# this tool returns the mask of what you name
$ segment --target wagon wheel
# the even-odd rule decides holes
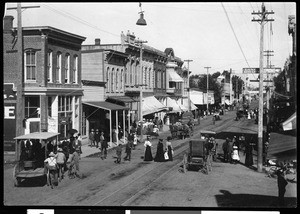
[[[16,174],[17,166],[18,165],[15,165],[13,171],[13,176],[14,186],[17,187],[20,185],[20,178],[19,178],[16,176],[17,172]]]
[[[187,169],[187,164],[188,166],[187,162],[187,158],[186,154],[184,154],[183,159],[183,172],[186,173]]]

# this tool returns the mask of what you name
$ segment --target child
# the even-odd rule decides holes
[[[123,145],[119,144],[116,148],[116,150],[117,160],[114,162],[120,164],[121,162],[122,148],[121,146]]]

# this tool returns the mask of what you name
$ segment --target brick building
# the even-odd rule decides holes
[[[13,27],[13,16],[7,16],[4,18],[3,41],[4,82],[8,94],[14,94],[14,98],[17,96],[22,96],[24,113],[18,116],[23,122],[22,124],[11,122],[16,119],[16,105],[18,99],[4,99],[4,105],[9,107],[10,119],[4,118],[4,124],[8,125],[4,131],[5,140],[9,143],[16,134],[14,130],[21,129],[24,134],[38,131],[59,132],[61,138],[67,137],[68,131],[70,128],[80,129],[81,123],[81,98],[82,94],[81,77],[81,44],[87,38],[47,26],[37,27],[23,27],[22,36],[23,34],[23,70],[21,82],[22,84],[21,95],[15,93],[18,82],[18,65],[17,61],[18,46],[16,45],[17,39],[17,28]]]

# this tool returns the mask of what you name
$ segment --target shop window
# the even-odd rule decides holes
[[[25,118],[39,118],[40,110],[40,100],[39,96],[26,96],[25,99]]]

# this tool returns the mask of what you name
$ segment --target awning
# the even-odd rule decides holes
[[[136,102],[140,100],[137,100],[131,97],[127,96],[111,96],[106,99],[110,99],[126,103]]]
[[[196,105],[202,105],[204,104],[203,99],[203,94],[202,92],[192,91],[194,92],[190,92],[190,98],[192,102]]]
[[[35,133],[31,133],[19,136],[14,138],[14,139],[18,140],[16,139],[45,139],[43,140],[48,139],[59,135],[60,133],[44,132],[33,132]]]
[[[295,136],[286,135],[278,133],[270,133],[270,140],[267,154],[269,159],[275,158],[280,159],[285,159],[289,160],[294,159],[296,158],[296,154],[297,140]]]
[[[168,72],[169,74],[169,81],[176,82],[184,82],[184,80],[174,71],[170,71]]]
[[[142,111],[143,115],[146,115],[162,111],[167,110],[168,108],[160,102],[153,96],[149,96],[151,97],[145,97],[143,98],[142,107]]]
[[[119,105],[104,101],[100,101],[98,102],[83,102],[83,104],[89,105],[94,107],[99,108],[106,110],[127,110],[130,108]]]
[[[296,129],[296,112],[291,116],[286,120],[286,121],[282,123],[283,130],[286,131]]]
[[[167,107],[171,107],[172,109],[173,110],[168,113],[173,113],[182,112],[182,110],[178,104],[177,104],[176,100],[173,99],[169,97],[167,97],[166,100],[166,105]]]
[[[188,99],[183,99],[183,104],[186,109],[188,109]],[[195,110],[199,108],[196,106],[195,105],[191,100],[191,110]]]

